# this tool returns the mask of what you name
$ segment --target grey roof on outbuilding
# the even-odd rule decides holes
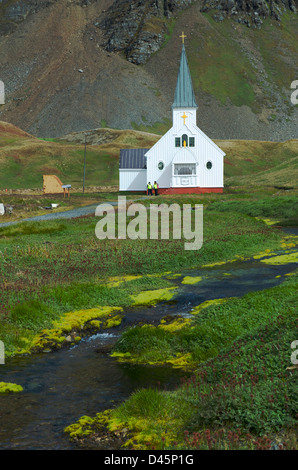
[[[182,48],[179,71],[177,81],[174,102],[172,106],[174,108],[185,108],[198,107],[196,101],[194,92],[189,68],[187,60],[185,48],[183,43]]]
[[[147,167],[147,160],[145,156],[149,149],[121,149],[120,154],[119,169],[146,169]]]

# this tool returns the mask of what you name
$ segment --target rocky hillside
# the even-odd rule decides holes
[[[181,49],[180,36],[183,30],[187,37],[185,43],[198,105],[198,125],[213,139],[236,139],[286,140],[297,136],[297,107],[291,103],[291,83],[298,78],[297,62],[298,44],[296,3],[292,0],[106,0],[1,0],[0,5],[0,54],[1,58],[0,79],[5,83],[6,101],[0,108],[0,119],[10,122],[35,135],[43,137],[59,137],[71,132],[103,127],[144,130],[156,133],[163,132],[171,125],[171,105],[173,100]]]
[[[212,12],[213,19],[220,22],[225,19],[229,19],[253,28],[260,28],[264,21],[269,18],[280,23],[282,17],[288,10],[296,13],[295,0],[272,0],[268,2],[264,0],[177,0],[172,1],[162,0],[144,1],[134,0],[128,1],[116,0],[106,12],[100,25],[105,32],[106,41],[104,45],[107,51],[123,51],[127,60],[139,65],[147,62],[151,55],[160,49],[164,42],[166,36],[169,32],[169,24],[167,20],[175,18],[178,12],[185,9],[193,4],[199,4],[200,12]]]

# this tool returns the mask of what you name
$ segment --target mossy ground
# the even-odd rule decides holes
[[[33,338],[27,349],[19,350],[18,353],[32,352],[56,349],[65,346],[79,342],[83,336],[89,335],[95,332],[111,328],[120,324],[122,320],[122,308],[104,307],[95,308],[66,313],[52,324],[51,328],[44,330],[39,334]]]

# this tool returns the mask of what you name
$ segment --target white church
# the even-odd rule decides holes
[[[120,150],[119,174],[119,191],[146,191],[148,182],[152,184],[156,181],[159,187],[158,194],[192,193],[223,192],[223,174],[225,153],[196,125],[196,113],[198,108],[195,97],[184,45],[184,32],[182,36],[182,51],[174,101],[172,108],[173,124],[170,130],[150,149],[124,149]]]

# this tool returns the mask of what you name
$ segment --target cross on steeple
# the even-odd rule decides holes
[[[184,111],[184,114],[180,117],[182,117],[183,120],[184,118],[184,126],[185,124],[185,119],[188,117],[185,113]]]
[[[183,31],[181,36],[178,36],[182,38],[182,42],[184,45],[184,39],[188,36],[184,35],[184,33]]]

